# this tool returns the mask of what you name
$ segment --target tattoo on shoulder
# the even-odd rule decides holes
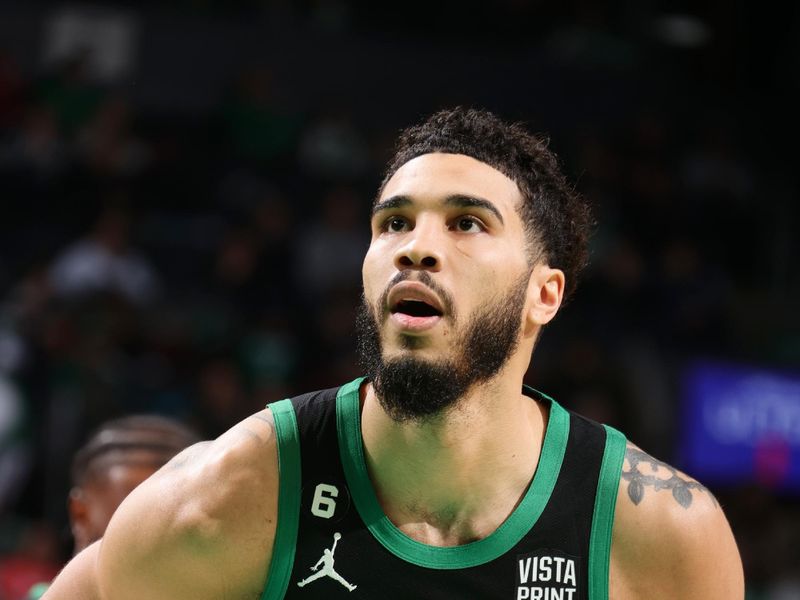
[[[271,427],[273,427],[273,421],[262,414],[257,413],[251,416],[254,418],[268,424]]]
[[[211,442],[209,441],[201,441],[183,450],[167,463],[166,467],[171,470],[174,469],[179,469],[183,467],[201,453]]]
[[[719,505],[710,491],[697,481],[693,481],[683,476],[673,467],[628,444],[625,456],[631,469],[622,471],[622,478],[628,482],[627,492],[631,501],[637,506],[642,500],[647,487],[651,487],[655,492],[666,489],[671,490],[673,498],[684,508],[688,509],[691,505],[693,500],[693,490],[708,494],[715,506]],[[649,465],[650,474],[640,471],[640,465]]]

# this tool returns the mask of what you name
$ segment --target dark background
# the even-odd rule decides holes
[[[570,408],[612,424],[651,454],[680,466],[681,374],[699,358],[790,373],[800,370],[797,113],[800,84],[800,18],[797,7],[740,2],[640,3],[622,9],[587,1],[465,3],[309,1],[184,1],[65,5],[0,3],[0,554],[43,564],[59,564],[70,552],[65,507],[70,456],[92,429],[110,416],[152,411],[185,419],[211,438],[268,402],[311,389],[337,385],[357,375],[351,324],[360,292],[360,263],[368,243],[367,213],[397,132],[442,107],[461,105],[487,108],[549,136],[571,179],[591,201],[598,221],[590,265],[575,296],[543,336],[526,379]],[[727,512],[743,555],[750,598],[800,598],[800,511],[796,497],[755,481],[711,487]]]

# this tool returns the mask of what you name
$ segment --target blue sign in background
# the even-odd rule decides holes
[[[684,471],[706,483],[723,484],[753,482],[777,489],[800,492],[800,376],[744,366],[706,362],[693,364],[686,372],[684,380],[682,437],[679,460]]]

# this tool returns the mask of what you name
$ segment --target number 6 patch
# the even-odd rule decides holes
[[[320,483],[316,487],[312,503],[311,512],[316,516],[329,519],[334,515],[336,506],[335,498],[339,495],[338,488],[332,484]]]
[[[310,511],[313,516],[320,518],[337,522],[343,518],[349,508],[350,500],[348,491],[346,486],[342,485],[338,486],[330,483],[319,483],[313,490],[313,495],[304,490],[303,494],[304,498],[304,505],[308,506],[310,500]]]

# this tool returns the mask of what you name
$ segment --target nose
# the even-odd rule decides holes
[[[400,270],[412,268],[436,271],[440,269],[442,264],[441,247],[442,240],[434,223],[420,220],[412,230],[406,234],[404,241],[398,248],[394,258],[395,266]]]

